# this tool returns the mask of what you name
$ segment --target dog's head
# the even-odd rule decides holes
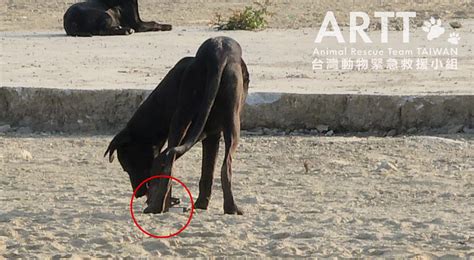
[[[150,177],[150,172],[151,166],[153,159],[153,151],[151,147],[142,146],[133,144],[125,145],[118,148],[117,151],[119,161],[123,169],[128,173],[133,191],[145,180]],[[147,185],[145,184],[140,187],[136,194],[137,198],[141,197],[147,194]]]
[[[133,191],[145,180],[150,177],[150,171],[154,156],[152,147],[148,145],[137,144],[130,141],[130,138],[126,134],[122,132],[115,137],[110,144],[105,154],[106,156],[109,155],[109,161],[112,162],[114,158],[113,155],[116,149],[118,155],[118,159],[124,171],[128,173]],[[147,185],[142,185],[136,194],[136,198],[141,197],[147,194]]]

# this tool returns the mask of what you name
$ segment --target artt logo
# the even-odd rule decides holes
[[[402,19],[403,23],[403,43],[408,43],[410,35],[409,29],[410,27],[410,18],[416,17],[416,12],[374,12],[374,17],[380,18],[381,24],[381,28],[380,39],[382,43],[388,43],[388,26],[389,18]],[[372,41],[367,34],[365,30],[369,27],[370,19],[367,13],[363,12],[350,12],[350,36],[349,43],[357,43],[357,34],[366,43],[372,43]],[[327,12],[317,36],[315,40],[316,43],[321,43],[324,37],[335,37],[339,43],[344,43],[346,42],[342,34],[334,14],[332,11]],[[361,24],[357,24],[357,19],[359,18],[363,19]],[[328,26],[330,23],[333,29],[332,31],[328,31]]]
[[[427,34],[427,39],[430,41],[439,37],[443,34],[445,33],[445,28],[442,27],[442,23],[441,19],[436,19],[433,17],[431,17],[429,21],[425,21],[423,24],[422,28]]]

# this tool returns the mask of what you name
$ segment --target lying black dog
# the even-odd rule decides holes
[[[240,131],[240,115],[248,90],[249,76],[245,62],[241,59],[241,49],[237,42],[230,38],[218,37],[206,41],[200,48],[196,56],[184,58],[175,65],[158,86],[142,104],[124,129],[113,138],[105,154],[112,162],[114,151],[117,150],[119,160],[124,170],[128,172],[133,189],[150,176],[159,174],[167,169],[169,175],[173,161],[182,155],[198,141],[202,141],[203,148],[202,173],[199,185],[199,196],[195,204],[196,208],[207,209],[210,198],[214,171],[221,135],[223,131],[226,147],[226,154],[221,173],[224,193],[224,212],[230,214],[241,214],[234,201],[231,190],[231,162],[232,154],[236,149]],[[170,182],[160,180],[141,187],[136,196],[150,195],[147,202],[150,206],[144,211],[148,213],[161,213],[167,211],[173,203]],[[167,140],[169,149],[160,153]],[[160,154],[155,159],[154,153]],[[180,143],[184,146],[177,147]]]
[[[87,1],[74,4],[69,8],[64,15],[64,28],[67,34],[71,36],[113,35],[127,35],[135,32],[158,31],[168,31],[172,29],[172,26],[168,24],[159,24],[155,22],[144,22],[140,19],[137,0],[87,0]]]

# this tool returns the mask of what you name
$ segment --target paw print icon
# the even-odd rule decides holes
[[[429,21],[424,21],[422,28],[423,30],[424,31],[428,33],[427,35],[427,39],[430,41],[434,39],[438,38],[443,34],[445,33],[445,29],[442,25],[441,19],[436,19],[433,17],[431,17]]]
[[[450,33],[448,40],[448,42],[454,45],[458,45],[461,39],[459,35],[459,33],[453,32],[454,33]]]

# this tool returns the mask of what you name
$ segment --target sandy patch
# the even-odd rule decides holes
[[[413,10],[419,12],[421,16],[438,15],[444,18],[451,18],[460,16],[464,18],[474,18],[474,5],[468,1],[460,0],[412,1],[351,0],[341,0],[337,1],[325,0],[314,1],[302,0],[270,0],[274,4],[269,8],[273,15],[269,21],[269,26],[275,28],[290,28],[313,27],[319,25],[327,11],[333,11],[344,22],[348,22],[349,11],[365,11],[371,14],[375,11],[394,11]],[[223,1],[213,0],[188,0],[184,1],[168,0],[139,0],[141,17],[145,20],[161,21],[175,25],[209,25],[215,18],[217,12],[225,17],[230,15],[236,10],[242,10],[246,6],[254,4],[255,0],[227,0]],[[0,31],[33,30],[62,29],[63,15],[70,5],[81,0],[65,0],[37,1],[33,3],[29,0],[2,0],[0,7]]]
[[[243,31],[227,32],[219,32],[203,27],[179,27],[170,32],[137,34],[126,37],[103,37],[81,38],[67,37],[61,31],[32,33],[28,32],[14,32],[0,33],[0,39],[3,49],[0,54],[2,76],[0,82],[1,86],[10,86],[85,89],[153,89],[176,62],[186,56],[193,56],[201,43],[210,37],[224,35],[232,37],[240,43],[243,49],[243,56],[248,65],[251,79],[250,91],[272,92],[343,94],[379,94],[402,95],[433,94],[474,94],[473,82],[474,56],[470,42],[474,42],[474,34],[471,29],[474,24],[474,20],[465,20],[466,26],[457,31],[461,37],[461,43],[455,46],[445,41],[453,29],[448,28],[443,38],[430,42],[426,38],[426,33],[419,28],[411,33],[410,44],[401,43],[402,32],[390,32],[390,44],[380,43],[380,32],[376,31],[368,32],[374,43],[338,44],[334,41],[326,40],[321,44],[314,44],[318,28],[309,28],[296,30],[286,29],[271,29],[256,33]],[[350,54],[351,48],[362,50],[384,50],[384,55],[378,58],[388,58],[388,48],[414,51],[399,58],[413,59],[412,69],[404,70],[317,70],[313,71],[312,62],[316,57],[325,60],[325,55],[312,56],[316,47],[322,52],[327,49],[349,49],[348,54],[340,57],[351,58],[374,58],[374,56],[354,56]],[[449,49],[457,47],[458,70],[439,69],[417,70],[415,66],[416,58],[426,58],[426,55],[417,53],[417,48],[439,49]],[[430,56],[430,67],[435,58],[441,59],[444,65],[448,56]],[[348,30],[344,30],[343,33],[348,40]]]
[[[292,256],[333,257],[378,257],[447,256],[474,257],[473,211],[474,151],[474,136],[465,136],[427,137],[422,136],[387,138],[286,136],[282,137],[248,136],[243,138],[234,162],[234,190],[237,201],[245,210],[246,216],[226,216],[222,214],[222,195],[218,173],[215,181],[213,198],[208,212],[198,211],[187,230],[178,237],[167,240],[158,240],[146,237],[133,225],[128,210],[131,189],[127,176],[116,163],[110,164],[101,157],[110,137],[6,136],[0,137],[0,156],[1,182],[0,199],[0,254],[4,257],[83,256],[167,256],[182,257],[215,256],[288,257]],[[200,150],[197,146],[178,163],[175,176],[186,182],[195,197],[198,191]],[[145,224],[158,225],[183,216],[173,213],[162,216],[141,216]],[[309,169],[305,173],[305,162]]]

